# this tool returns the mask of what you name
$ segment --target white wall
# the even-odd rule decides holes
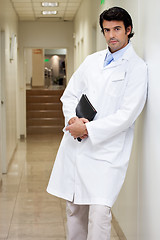
[[[160,176],[159,172],[160,166],[160,149],[159,145],[160,137],[160,114],[158,104],[160,100],[160,93],[159,95],[160,83],[159,78],[160,74],[159,59],[160,46],[158,42],[160,35],[159,27],[160,17],[159,10],[160,4],[158,0],[148,1],[147,2],[143,0],[140,6],[142,16],[145,15],[145,24],[141,28],[144,34],[143,38],[144,42],[144,49],[143,53],[147,62],[149,70],[149,89],[148,102],[146,110],[144,115],[145,123],[143,130],[142,139],[141,161],[140,160],[139,170],[141,174],[139,174],[139,204],[139,236],[138,240],[148,240],[152,239],[159,240],[160,238],[159,216],[160,214],[160,185],[159,187],[160,180]]]
[[[147,104],[143,112],[136,123],[135,134],[132,152],[125,182],[118,198],[112,210],[127,239],[128,240],[159,240],[160,238],[159,216],[160,212],[160,186],[159,188],[160,176],[159,172],[160,168],[160,149],[159,145],[160,139],[160,113],[157,104],[160,100],[160,96],[159,92],[160,86],[159,75],[160,77],[159,58],[160,47],[159,40],[160,34],[159,27],[160,17],[159,10],[160,4],[158,0],[148,1],[150,0],[138,0],[132,1],[120,0],[108,0],[102,6],[100,3],[91,4],[92,0],[84,0],[79,10],[75,19],[74,30],[76,38],[75,39],[75,43],[76,49],[81,38],[83,39],[85,56],[92,52],[92,34],[90,30],[95,23],[99,21],[99,13],[108,8],[114,6],[124,7],[131,15],[133,20],[135,35],[132,40],[132,42],[136,51],[146,62],[148,66],[149,78],[149,87]],[[104,49],[106,46],[103,37],[100,33],[98,25],[97,23],[97,39],[95,40],[97,44],[97,50]],[[75,68],[81,63],[77,61],[79,56],[75,56],[77,64],[76,64]]]
[[[92,36],[96,36],[97,28],[97,15],[98,17],[97,8],[97,1],[87,0],[89,1],[83,1],[81,5],[75,18],[74,25],[74,41],[75,59],[75,63],[74,67],[75,71],[76,69],[88,54],[90,54],[94,52],[96,43],[95,39],[92,39]]]
[[[30,85],[31,84],[32,72],[32,49],[30,48],[26,48],[24,52],[24,76],[26,76],[25,82]]]
[[[19,100],[19,106],[20,112],[18,122],[19,120],[19,124],[18,135],[26,135],[26,115],[24,106],[25,106],[25,90],[24,67],[24,48],[43,48],[47,49],[66,48],[67,50],[67,55],[66,59],[67,67],[67,81],[69,80],[73,72],[74,59],[73,52],[73,22],[20,22],[19,25],[19,71],[19,96],[18,94]]]
[[[4,69],[3,67],[4,75],[4,80],[5,84],[4,89],[4,96],[5,98],[4,105],[6,109],[6,160],[3,164],[3,171],[6,171],[15,149],[17,142],[17,131],[16,124],[17,126],[16,117],[16,102],[17,80],[17,44],[15,45],[14,54],[14,60],[10,62],[10,38],[12,34],[16,34],[17,37],[18,35],[18,24],[17,17],[14,11],[10,2],[10,0],[6,0],[4,1],[0,1],[0,28],[2,32],[3,30],[5,37],[4,41],[5,49],[5,55],[3,60],[4,62]],[[5,139],[2,140],[5,141]]]
[[[2,104],[0,103],[1,104],[0,107],[0,185],[1,187],[2,175],[2,122],[1,118],[2,114]],[[0,30],[0,99],[2,102],[2,96],[1,92],[2,84],[2,76],[1,72],[2,66],[2,55],[1,53],[2,49],[1,45],[2,47],[2,37],[1,28]]]

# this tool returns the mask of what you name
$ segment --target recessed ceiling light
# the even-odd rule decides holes
[[[56,15],[57,13],[57,11],[42,11],[42,14],[45,15]]]
[[[41,3],[43,7],[57,7],[58,6],[58,2],[43,2]]]

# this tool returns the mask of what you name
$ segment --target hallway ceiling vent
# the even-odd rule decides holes
[[[57,13],[57,11],[42,11],[42,14],[45,15],[56,15]]]
[[[42,2],[42,6],[45,7],[57,7],[58,6],[58,2]]]

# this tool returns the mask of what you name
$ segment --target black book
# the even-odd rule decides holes
[[[78,104],[77,103],[76,111],[76,115],[80,118],[85,118],[89,120],[90,121],[92,121],[94,118],[97,112],[91,103],[88,98],[85,94],[83,94]],[[78,142],[79,141],[83,140],[81,138],[77,138]]]

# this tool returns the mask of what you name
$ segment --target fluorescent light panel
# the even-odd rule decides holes
[[[42,11],[42,14],[45,15],[56,15],[57,13],[57,11]]]
[[[58,6],[58,2],[42,2],[42,6],[45,7],[57,7]]]

